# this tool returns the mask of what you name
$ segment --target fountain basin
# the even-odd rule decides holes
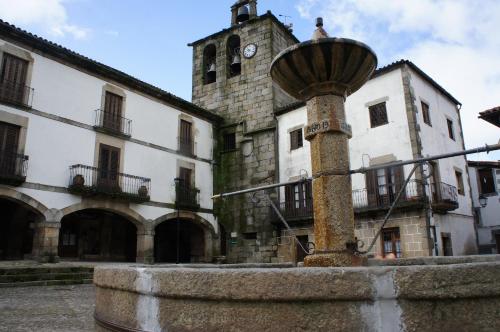
[[[358,268],[259,268],[177,267],[169,268],[113,266],[96,267],[94,277],[97,298],[95,315],[97,331],[259,331],[332,330],[373,331],[500,330],[500,256],[492,256],[487,261],[475,259],[448,259],[434,264],[427,259],[426,265],[388,266],[373,266]]]
[[[367,81],[376,68],[377,64],[377,57],[370,47],[358,41],[342,38],[321,38],[316,40],[311,40],[294,45],[280,52],[272,62],[270,72],[273,79],[279,86],[293,97],[300,100],[307,100],[315,96],[331,94],[343,96],[347,96],[356,91]]]

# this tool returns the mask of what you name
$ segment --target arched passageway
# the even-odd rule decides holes
[[[135,225],[126,218],[115,213],[104,210],[96,209],[86,209],[71,213],[62,218],[59,236],[59,247],[58,249],[60,258],[69,258],[90,261],[105,261],[128,262],[135,262],[136,257],[137,239],[137,230]]]
[[[0,260],[19,260],[31,255],[33,247],[33,241],[35,226],[36,222],[42,220],[43,216],[17,201],[11,200],[4,198],[0,198]]]
[[[155,262],[182,263],[190,263],[205,262],[205,233],[202,227],[188,219],[181,219],[174,219],[163,222],[156,227],[155,232],[154,246],[155,250]]]

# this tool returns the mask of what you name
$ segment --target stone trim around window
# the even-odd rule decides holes
[[[0,122],[2,122],[18,126],[20,127],[20,130],[18,140],[18,149],[17,154],[24,154],[27,134],[28,128],[29,119],[30,118],[3,111],[0,111]]]

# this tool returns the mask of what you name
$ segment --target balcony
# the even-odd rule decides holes
[[[358,214],[388,210],[395,199],[399,190],[403,184],[384,184],[370,190],[366,189],[367,188],[352,191],[353,199],[353,204],[354,212]],[[411,180],[408,184],[396,207],[397,209],[408,208],[422,208],[424,205],[423,189],[420,183],[415,180]]]
[[[451,185],[441,182],[431,184],[432,198],[432,206],[433,210],[437,213],[445,213],[457,209],[459,205],[458,202],[458,195],[457,188]]]
[[[274,202],[280,213],[289,225],[292,227],[307,225],[311,223],[313,219],[313,199],[303,199],[301,200],[290,201],[280,202]],[[281,220],[272,207],[271,209],[272,215],[272,219],[275,224],[282,224]]]
[[[20,106],[26,108],[31,108],[34,89],[23,84],[19,84],[11,81],[4,80],[0,82],[0,102],[16,106]]]
[[[131,132],[132,120],[122,117],[117,114],[104,110],[99,109],[95,111],[95,120],[94,129],[104,133],[127,138],[131,136]]]
[[[4,151],[0,151],[0,183],[17,186],[21,184],[26,181],[26,176],[28,165],[28,156],[23,155],[15,153]]]
[[[178,151],[179,153],[189,157],[194,157],[195,155],[194,151],[195,145],[194,141],[191,139],[180,137],[178,137],[178,145],[179,143]]]
[[[140,203],[150,200],[150,189],[151,179],[112,171],[95,167],[77,164],[70,167],[70,177],[68,189],[72,193],[84,196],[92,196],[101,195],[110,198],[123,200]]]
[[[200,208],[199,199],[200,190],[189,185],[187,185],[176,179],[176,183],[175,188],[176,192],[175,209],[185,210],[196,211]]]

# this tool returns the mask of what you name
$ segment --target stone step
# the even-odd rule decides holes
[[[92,284],[93,280],[91,279],[80,279],[76,280],[44,280],[36,281],[18,282],[14,282],[0,283],[0,288],[13,287],[19,287],[42,286],[49,286],[64,285],[87,284]]]
[[[0,283],[26,282],[32,281],[55,280],[70,280],[93,279],[93,272],[84,272],[82,273],[42,273],[18,274],[4,275],[0,275]]]
[[[11,275],[23,275],[33,274],[56,273],[93,273],[93,267],[24,267],[22,268],[0,268],[0,276]]]

